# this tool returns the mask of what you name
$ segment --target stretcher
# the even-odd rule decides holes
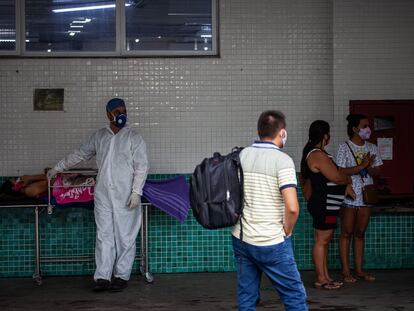
[[[34,212],[35,223],[34,227],[35,253],[35,270],[33,274],[33,278],[38,285],[42,285],[43,282],[41,270],[42,263],[52,263],[77,262],[94,261],[94,255],[61,256],[42,256],[40,237],[40,230],[39,221],[41,212],[46,210],[48,214],[53,214],[55,209],[67,207],[93,208],[93,201],[87,202],[60,205],[56,203],[52,195],[54,186],[48,178],[48,194],[46,200],[21,197],[0,198],[0,208],[32,208]],[[140,261],[140,272],[148,283],[152,283],[154,279],[153,274],[149,271],[148,250],[148,209],[152,204],[143,201],[142,206],[142,223],[140,233],[140,251],[136,259]],[[69,170],[59,174],[69,174],[96,175],[97,170]]]

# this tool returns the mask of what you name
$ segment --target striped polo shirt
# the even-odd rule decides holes
[[[244,178],[244,202],[242,222],[243,230],[243,241],[250,244],[258,246],[265,246],[277,244],[284,241],[285,234],[283,229],[283,225],[285,210],[285,206],[283,198],[280,191],[289,187],[296,187],[297,183],[295,167],[291,158],[271,142],[257,141],[253,145],[242,150],[240,157]],[[236,238],[240,238],[240,221],[232,228],[232,233]]]

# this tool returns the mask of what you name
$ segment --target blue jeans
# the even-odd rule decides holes
[[[262,271],[267,276],[278,293],[285,307],[286,311],[298,310],[302,311],[308,309],[306,302],[306,293],[297,268],[295,261],[291,242],[291,238],[286,238],[284,242],[275,245],[267,246],[255,246],[244,242],[232,236],[233,246],[236,261],[238,284],[238,303],[240,311],[247,311],[256,310],[256,303],[259,298],[261,275]]]

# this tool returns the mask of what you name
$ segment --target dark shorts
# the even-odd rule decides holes
[[[313,227],[318,230],[329,230],[336,229],[337,227],[337,222],[338,218],[339,210],[329,210],[324,206],[313,206],[308,205],[308,210],[312,217],[313,221]]]
[[[373,206],[371,205],[367,205],[361,206],[351,205],[343,203],[342,206],[342,207],[347,208],[357,209],[362,208],[369,208]]]

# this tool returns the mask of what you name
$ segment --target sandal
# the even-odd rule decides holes
[[[328,282],[329,283],[323,283],[315,282],[314,284],[315,288],[323,290],[335,290],[340,288],[340,286],[336,286],[332,283]]]
[[[367,273],[365,273],[360,275],[356,274],[355,276],[358,280],[359,279],[369,282],[373,282],[377,279],[372,275]]]
[[[357,280],[357,278],[356,278],[350,274],[348,275],[343,275],[343,277],[342,278],[345,283],[355,283]]]
[[[345,283],[339,280],[335,280],[333,279],[329,281],[331,282],[330,283],[334,285],[335,286],[342,287],[344,284]]]

